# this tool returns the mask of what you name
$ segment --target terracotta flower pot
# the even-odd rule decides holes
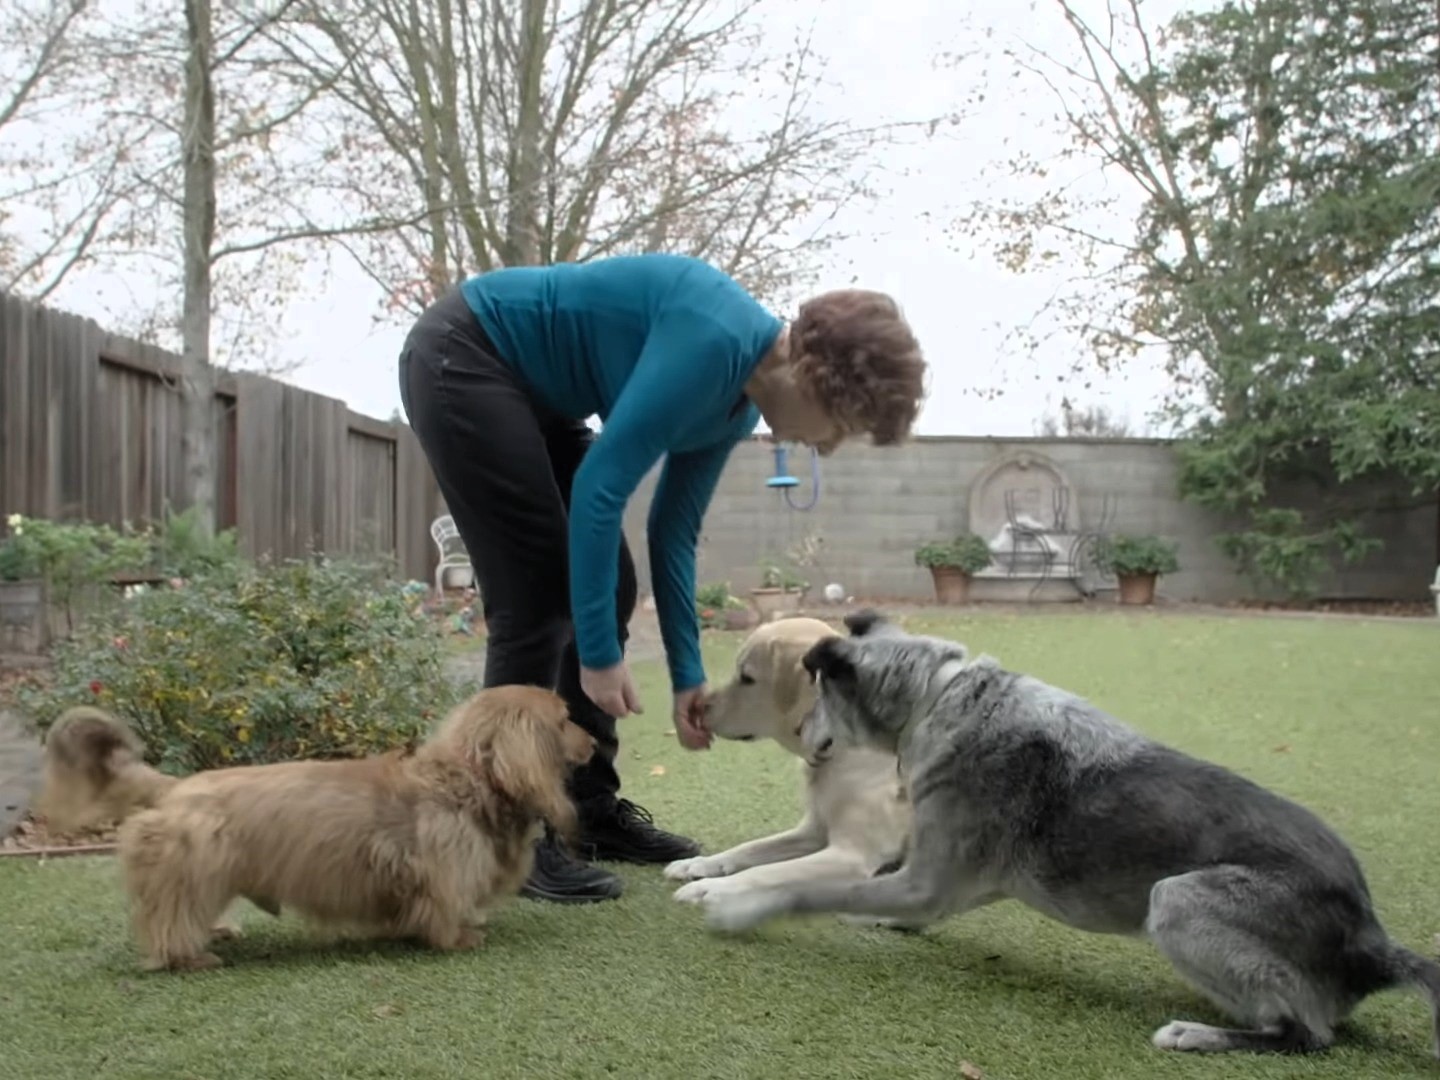
[[[946,605],[963,605],[969,601],[970,574],[958,568],[943,566],[931,566],[931,571],[937,602]]]
[[[1153,603],[1155,594],[1157,577],[1156,573],[1137,573],[1133,574],[1117,574],[1119,598],[1119,602],[1123,605],[1145,606]]]

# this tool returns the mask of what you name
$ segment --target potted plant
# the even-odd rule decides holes
[[[732,595],[728,581],[701,586],[696,593],[697,612],[702,627],[732,630],[745,630],[754,625],[755,615],[740,598]]]
[[[942,604],[963,604],[968,602],[971,576],[992,564],[992,554],[988,545],[982,537],[970,532],[963,532],[951,540],[926,543],[917,548],[914,556],[916,565],[930,569],[937,601]]]
[[[1095,562],[1101,569],[1114,575],[1119,584],[1119,600],[1120,604],[1141,606],[1153,603],[1157,578],[1161,575],[1175,572],[1179,569],[1177,545],[1154,536],[1137,536],[1117,535],[1105,539],[1097,548]]]
[[[17,636],[29,644],[17,651],[40,651],[48,642],[48,620],[45,616],[44,593],[38,556],[34,543],[25,533],[25,520],[20,514],[11,514],[7,519],[8,534],[0,543],[0,631],[6,644],[12,647]]]
[[[750,595],[761,621],[768,621],[781,614],[799,612],[810,584],[781,562],[767,558],[761,562],[761,584],[750,590]]]

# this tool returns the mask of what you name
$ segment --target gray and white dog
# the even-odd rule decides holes
[[[1344,842],[1313,813],[1227,770],[1153,742],[1074,694],[1004,669],[988,656],[969,660],[962,644],[907,633],[872,611],[849,616],[850,636],[823,640],[808,651],[804,662],[818,686],[818,703],[803,723],[802,740],[812,760],[822,760],[841,746],[861,744],[896,751],[915,812],[908,856],[896,872],[862,880],[801,882],[707,898],[707,919],[714,929],[740,931],[782,914],[833,912],[919,926],[1008,897],[1080,930],[1147,937],[1187,980],[1245,1027],[1232,1029],[1176,1020],[1156,1030],[1152,1042],[1162,1049],[1197,1051],[1312,1051],[1331,1044],[1336,1026],[1369,994],[1399,985],[1417,986],[1432,1002],[1436,1055],[1440,1057],[1440,966],[1390,940],[1377,918],[1362,870]]]

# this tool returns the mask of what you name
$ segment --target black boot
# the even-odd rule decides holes
[[[662,864],[699,855],[699,845],[691,839],[666,832],[654,825],[651,815],[645,810],[626,799],[605,799],[582,804],[580,808],[582,840],[596,860],[611,860],[645,864]]]
[[[520,894],[529,899],[545,900],[558,903],[589,903],[618,898],[624,889],[621,880],[612,873],[574,858],[548,829],[545,834],[536,844],[534,864],[531,873]]]

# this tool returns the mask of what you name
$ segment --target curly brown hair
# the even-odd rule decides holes
[[[851,433],[868,432],[874,445],[886,447],[906,440],[925,396],[926,364],[917,341],[894,299],[884,293],[856,288],[824,292],[802,304],[790,329],[790,348],[795,376],[815,397],[819,404]]]

